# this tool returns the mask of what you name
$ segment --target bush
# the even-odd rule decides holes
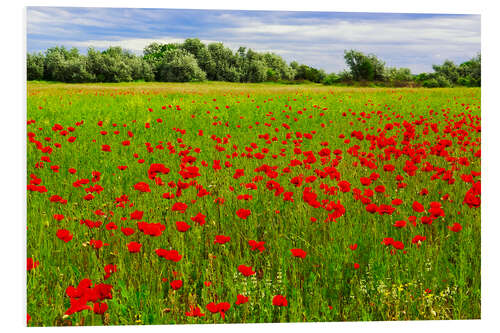
[[[357,86],[378,86],[403,87],[410,86],[439,87],[450,87],[456,85],[471,87],[481,86],[481,54],[457,66],[451,61],[447,60],[441,65],[433,65],[434,72],[412,75],[408,68],[386,68],[385,63],[372,54],[367,55],[355,50],[344,51],[344,58],[349,69],[341,72],[327,75],[324,71],[293,61],[288,65],[283,58],[273,53],[259,53],[241,46],[235,53],[221,43],[204,44],[198,39],[186,39],[183,44],[177,43],[162,44],[153,43],[145,47],[142,56],[137,56],[118,47],[111,47],[101,52],[89,47],[87,55],[80,55],[75,47],[69,50],[63,47],[55,47],[47,49],[44,54],[40,53],[27,54],[27,80],[38,80],[72,82],[100,82],[155,81],[185,82],[207,80],[237,82],[259,82],[270,81],[291,84],[310,82],[332,85],[340,82]]]
[[[42,54],[38,53],[39,54],[27,54],[27,80],[41,80],[43,79],[44,69],[44,59]]]
[[[438,83],[439,87],[451,87],[452,85],[452,84],[448,78],[446,76],[442,75],[438,75],[437,74],[436,79]]]
[[[262,82],[266,80],[267,76],[267,68],[264,62],[263,62],[259,60],[252,60],[248,66],[247,71],[246,81],[251,82]]]
[[[322,83],[326,85],[332,85],[336,83],[340,82],[340,76],[334,73],[331,73],[326,76]]]
[[[179,82],[202,81],[206,80],[206,74],[200,69],[194,56],[187,52],[182,50],[173,50],[165,55],[160,65],[159,72],[159,80],[166,82]]]
[[[432,88],[439,87],[439,83],[438,82],[435,78],[431,78],[431,79],[426,80],[422,82],[422,86],[426,88]]]

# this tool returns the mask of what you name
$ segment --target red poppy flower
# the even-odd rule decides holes
[[[389,165],[384,165],[383,168],[383,170],[387,172],[391,172],[395,170],[395,166],[393,165],[387,164]]]
[[[88,305],[87,304],[88,300],[84,297],[79,297],[81,298],[70,298],[70,308],[64,313],[67,315],[72,315],[73,313],[80,312],[84,310],[92,310],[92,308]]]
[[[142,244],[133,241],[129,243],[128,242],[127,246],[130,253],[135,253],[139,252],[142,245]]]
[[[84,200],[89,201],[95,198],[94,197],[91,193],[88,194],[83,197]]]
[[[73,237],[72,233],[69,231],[65,229],[59,229],[56,234],[57,237],[66,243],[70,241]]]
[[[297,248],[289,250],[291,251],[291,252],[294,257],[305,258],[307,254],[304,250]]]
[[[207,304],[206,308],[212,313],[220,313],[222,319],[225,319],[225,312],[230,309],[230,304],[227,302],[216,303],[212,302],[208,304]]]
[[[254,240],[251,240],[247,243],[251,246],[251,250],[253,251],[258,250],[261,252],[263,252],[265,249],[264,244],[266,243],[263,241],[258,242]]]
[[[48,199],[52,202],[60,202],[62,199],[63,198],[58,195],[53,195]]]
[[[170,282],[170,287],[171,285],[172,289],[177,290],[181,288],[183,284],[183,281],[181,280],[172,280],[174,281]]]
[[[131,228],[125,228],[121,227],[121,229],[122,233],[126,236],[129,236],[135,233],[135,230]]]
[[[103,244],[102,240],[92,240],[94,239],[90,240],[90,246],[94,247],[95,249],[99,249],[103,246],[104,242]]]
[[[178,221],[177,220],[176,225],[177,230],[181,232],[185,232],[191,228],[192,227],[185,222],[183,221]]]
[[[422,216],[421,219],[420,218],[422,224],[426,224],[428,225],[432,224],[434,218],[430,216]]]
[[[417,235],[412,239],[412,243],[415,244],[419,245],[421,242],[426,240],[426,237],[425,236]]]
[[[384,244],[386,246],[392,245],[394,243],[394,239],[389,237],[388,238],[384,238],[382,242],[382,244]]]
[[[448,226],[448,229],[454,232],[458,232],[462,230],[462,226],[458,223],[454,223],[452,227]]]
[[[148,184],[144,182],[139,182],[134,185],[134,189],[139,191],[142,192],[151,192],[151,191]]]
[[[357,249],[358,245],[359,244],[354,243],[354,244],[349,245],[349,248],[353,251]]]
[[[35,268],[39,266],[39,261],[35,261],[30,257],[28,258],[27,259],[27,271],[30,271]]]
[[[248,209],[239,209],[236,211],[236,215],[240,218],[245,220],[250,214],[251,216],[251,211]]]
[[[360,265],[358,263],[354,263],[354,269],[356,269],[356,270],[360,268]]]
[[[135,210],[135,211],[131,213],[131,217],[130,218],[134,220],[141,220],[143,216],[144,212],[142,211]]]
[[[93,308],[93,312],[97,314],[103,315],[107,310],[108,309],[108,305],[105,303],[95,302]]]
[[[404,220],[399,220],[395,222],[394,227],[401,228],[405,227],[407,222]]]
[[[370,213],[374,213],[378,211],[379,209],[379,207],[375,204],[372,203],[365,206],[366,211]]]
[[[185,312],[185,315],[187,316],[198,317],[202,317],[206,315],[203,313],[201,313],[201,311],[199,307],[196,307],[192,305],[190,305],[190,310],[189,312]]]
[[[337,184],[342,192],[349,192],[350,190],[350,186],[352,185],[348,182],[344,180],[339,182],[337,183],[339,184]]]
[[[191,218],[192,221],[198,223],[200,225],[204,225],[206,222],[206,216],[200,213],[199,212],[196,216],[192,217]]]
[[[215,237],[214,244],[224,244],[230,241],[231,237],[223,235],[216,235]]]
[[[233,176],[234,179],[237,179],[243,176],[244,176],[244,169],[237,169],[236,168],[235,173]]]
[[[404,244],[400,241],[394,241],[392,244],[392,246],[396,249],[403,250],[404,248]]]
[[[424,212],[425,210],[424,206],[420,203],[418,201],[414,201],[414,202],[412,206],[413,210],[416,212]]]
[[[245,276],[250,276],[255,274],[255,271],[253,271],[251,266],[239,265],[238,267],[238,271]]]
[[[170,169],[166,167],[162,164],[156,163],[152,163],[148,171],[148,176],[150,179],[154,179],[158,173],[164,174],[168,174],[170,171]]]
[[[112,264],[109,264],[104,267],[105,274],[104,279],[107,280],[111,275],[111,273],[113,273],[117,272],[117,266]]]
[[[372,179],[365,177],[361,177],[360,180],[362,185],[367,186],[369,186],[371,184],[372,180]]]
[[[240,305],[248,302],[249,301],[249,297],[247,296],[241,295],[243,294],[238,294],[237,297],[237,299],[235,303],[236,305]]]
[[[180,202],[178,202],[174,204],[172,208],[172,211],[178,211],[182,213],[184,213],[185,212],[187,208],[187,204]]]
[[[166,229],[165,225],[164,225],[160,223],[150,223],[139,221],[141,222],[137,222],[138,229],[144,233],[146,235],[156,237],[160,236],[165,229]]]
[[[272,302],[274,306],[287,306],[288,304],[286,297],[279,294],[273,297]]]
[[[391,202],[392,205],[397,206],[402,204],[404,202],[400,199],[393,199]]]
[[[106,229],[109,230],[117,230],[118,228],[118,227],[114,222],[110,222],[106,224]]]
[[[158,256],[162,257],[167,260],[171,261],[176,262],[180,261],[182,257],[176,250],[169,250],[161,249],[162,248],[155,250],[155,251]]]

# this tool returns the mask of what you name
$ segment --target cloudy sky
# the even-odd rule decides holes
[[[468,15],[317,12],[265,11],[201,10],[116,8],[39,7],[27,7],[27,52],[38,52],[54,46],[76,47],[83,53],[91,46],[101,50],[111,46],[119,46],[141,55],[144,47],[153,42],[181,42],[187,38],[198,38],[204,42],[222,42],[234,51],[240,46],[246,46],[258,51],[269,51],[279,54],[288,61],[294,60],[330,72],[337,72],[345,68],[342,52],[346,49],[355,49],[367,53],[374,53],[389,66],[408,67],[415,73],[432,71],[432,64],[441,64],[446,58],[458,63],[470,59],[481,50],[480,15]]]

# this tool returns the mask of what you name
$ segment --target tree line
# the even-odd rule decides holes
[[[390,86],[422,86],[426,87],[481,86],[481,54],[459,65],[447,60],[441,65],[433,65],[434,72],[415,75],[407,68],[386,67],[385,63],[373,54],[367,54],[354,50],[346,50],[343,55],[348,69],[338,73],[327,73],[323,70],[293,61],[289,64],[277,54],[268,52],[260,53],[243,46],[234,52],[222,43],[211,43],[206,45],[196,38],[192,38],[180,43],[153,43],[145,47],[142,55],[136,55],[119,47],[111,47],[101,52],[89,47],[86,55],[82,54],[75,48],[67,50],[64,46],[48,48],[45,53],[27,53],[27,79],[78,83],[85,82],[119,82],[142,81],[177,82],[205,81],[250,82],[266,82],[271,81],[287,83],[316,82],[328,85],[337,84],[374,84]]]

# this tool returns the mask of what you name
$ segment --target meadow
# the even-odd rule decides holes
[[[161,324],[476,319],[481,317],[481,222],[480,218],[481,140],[481,88],[355,88],[302,85],[205,83],[51,84],[27,82],[27,300],[28,326],[123,325]]]

